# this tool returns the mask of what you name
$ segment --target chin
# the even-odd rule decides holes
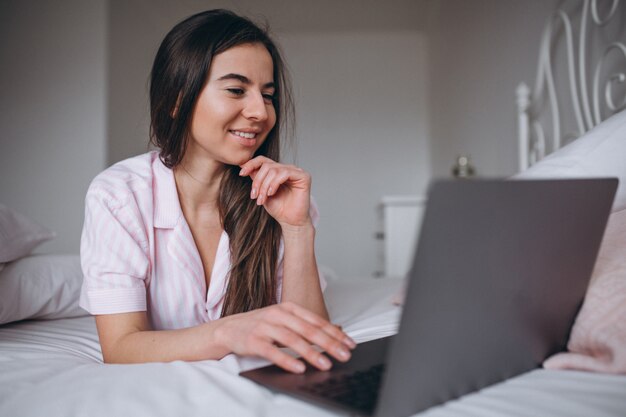
[[[229,165],[234,165],[238,166],[242,165],[250,160],[254,157],[254,154],[248,154],[246,155],[238,155],[228,159],[228,160],[224,162]]]
[[[225,153],[222,154],[222,162],[228,165],[234,165],[238,166],[242,165],[255,157],[257,152],[262,142],[256,147],[240,148],[230,149]]]

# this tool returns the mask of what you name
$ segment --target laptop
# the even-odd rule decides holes
[[[538,367],[546,357],[564,349],[575,317],[584,297],[607,221],[618,180],[606,179],[438,181],[431,185],[419,238],[410,271],[406,298],[398,332],[395,336],[359,344],[346,364],[334,361],[332,370],[322,372],[309,365],[305,374],[291,374],[274,365],[240,373],[245,377],[274,390],[353,415],[397,417],[410,415]]]

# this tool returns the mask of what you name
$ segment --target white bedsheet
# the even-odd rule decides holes
[[[268,390],[238,376],[238,372],[266,362],[229,355],[221,361],[181,362],[131,365],[102,365],[93,317],[78,318],[44,321],[28,321],[0,327],[0,416],[134,416],[307,416],[318,417],[335,415],[328,411]],[[584,373],[536,370],[422,413],[420,417],[483,416],[569,416],[594,417],[626,415],[626,377]],[[334,282],[328,287],[327,298],[331,317],[359,342],[395,333],[400,311],[388,302],[401,283],[391,280],[361,280],[356,283]]]

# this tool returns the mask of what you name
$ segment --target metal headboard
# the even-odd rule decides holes
[[[548,153],[560,148],[566,141],[580,136],[601,122],[605,118],[626,108],[626,94],[623,94],[623,85],[626,80],[626,46],[623,40],[608,41],[600,58],[595,63],[589,63],[587,44],[590,32],[605,26],[613,19],[620,7],[620,0],[612,0],[604,17],[599,15],[598,8],[599,0],[581,0],[577,10],[569,14],[562,10],[557,10],[550,18],[542,35],[535,86],[532,92],[525,83],[521,83],[516,89],[518,117],[519,170],[522,171],[542,158]],[[554,81],[552,59],[554,50],[560,46],[563,32],[567,59],[567,71],[571,104],[576,122],[576,132],[563,134],[561,128],[561,115]],[[552,126],[552,136],[550,144],[540,120],[540,114],[545,106],[546,98],[549,104]],[[615,53],[620,63],[616,68],[611,67],[612,74],[602,76],[608,57]],[[622,101],[614,100],[616,84],[622,84]],[[589,90],[587,69],[589,65],[594,65],[591,90]],[[574,37],[578,31],[577,60],[575,54]],[[580,12],[580,19],[573,20],[570,16]],[[605,81],[602,89],[601,81]]]

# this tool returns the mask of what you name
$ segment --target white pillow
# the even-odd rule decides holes
[[[557,151],[549,155],[514,178],[563,178],[586,177],[616,177],[620,180],[614,202],[612,211],[618,211],[626,208],[626,109],[604,121],[581,137]]]
[[[0,264],[13,261],[29,254],[36,246],[45,241],[53,238],[55,234],[44,227],[32,221],[25,216],[16,212],[1,204],[0,205]]]
[[[36,255],[22,258],[6,264],[4,268],[0,273],[0,324],[27,319],[53,319],[83,316],[89,314],[78,306],[78,302],[83,278],[79,255]]]

